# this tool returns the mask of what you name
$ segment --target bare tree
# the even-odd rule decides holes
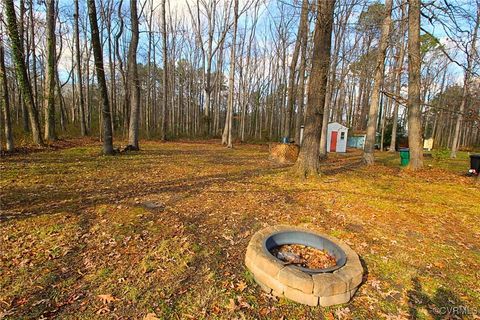
[[[140,85],[138,77],[137,56],[137,51],[139,39],[139,25],[137,9],[137,0],[130,0],[131,25],[132,33],[129,49],[128,58],[128,68],[129,80],[131,84],[130,89],[130,114],[129,131],[128,148],[132,150],[139,150],[138,137],[139,133],[140,101]]]
[[[56,5],[54,0],[46,0],[47,12],[47,40],[47,64],[46,68],[45,91],[44,97],[45,103],[45,140],[51,141],[56,140],[55,123],[55,87],[56,75],[55,71],[56,67],[56,49],[55,28],[56,18],[55,9]]]
[[[75,0],[74,3],[75,8],[74,17],[74,26],[75,48],[76,69],[77,75],[77,84],[78,88],[77,91],[79,95],[79,103],[80,123],[81,135],[85,137],[88,133],[86,125],[85,116],[85,107],[83,91],[83,84],[80,51],[80,47],[79,24],[79,5],[78,0]]]
[[[167,35],[166,12],[166,0],[162,0],[162,42],[163,64],[163,100],[162,108],[161,139],[166,140],[167,123],[167,119],[166,114],[167,116],[168,98],[168,60]]]
[[[462,99],[456,122],[450,157],[455,159],[459,143],[460,133],[460,129],[463,119],[463,114],[465,110],[467,102],[467,97],[469,93],[470,84],[472,76],[472,71],[475,55],[476,57],[476,44],[480,22],[480,1],[477,1],[477,14],[476,21],[472,35],[470,52],[467,51],[467,65],[465,69],[464,82],[463,84]]]
[[[113,136],[111,120],[111,115],[109,103],[108,92],[105,77],[102,47],[100,41],[95,0],[88,0],[88,9],[91,31],[91,38],[98,84],[99,86],[102,104],[103,130],[103,153],[107,155],[111,155],[114,153],[113,144]]]
[[[32,115],[40,121],[41,139],[49,138],[52,115],[59,116],[61,130],[70,135],[77,129],[82,136],[97,129],[99,138],[103,140],[105,123],[104,111],[110,110],[111,135],[117,130],[126,139],[138,144],[139,135],[144,129],[148,138],[206,137],[222,135],[225,145],[236,136],[242,141],[257,140],[276,140],[287,135],[299,143],[301,125],[313,120],[321,109],[323,115],[320,136],[320,158],[326,153],[328,122],[337,121],[357,130],[368,130],[372,140],[378,116],[384,141],[395,151],[396,137],[408,131],[415,135],[416,125],[428,137],[435,137],[435,147],[473,146],[480,141],[476,81],[478,56],[473,45],[477,6],[461,1],[457,7],[445,3],[423,2],[421,15],[434,27],[423,31],[420,54],[421,72],[418,77],[420,101],[417,124],[408,115],[407,100],[402,97],[406,80],[402,70],[409,46],[406,32],[408,28],[407,0],[392,0],[394,25],[391,42],[396,47],[383,53],[381,42],[385,8],[382,3],[362,0],[336,1],[325,103],[318,105],[321,87],[312,76],[313,54],[309,27],[310,9],[317,11],[317,1],[304,0],[272,2],[272,7],[259,0],[239,1],[238,16],[233,18],[235,0],[189,0],[187,18],[166,0],[136,2],[137,18],[131,19],[132,12],[122,1],[108,0],[98,2],[97,24],[101,55],[106,59],[103,69],[108,91],[108,108],[104,108],[101,81],[97,82],[98,73],[90,61],[93,53],[89,15],[82,13],[82,2],[73,0],[71,9],[55,0],[41,2],[17,0],[15,4],[20,53],[30,86],[31,99],[24,91],[21,76],[15,63],[16,75],[10,79],[9,61],[15,62],[14,41],[4,41],[8,91],[12,130],[22,126],[30,133]],[[51,10],[44,11],[43,2],[55,11],[56,21],[53,26],[56,43],[54,67],[54,101],[50,90]],[[470,79],[464,82],[467,88],[455,87],[453,63],[463,68]],[[137,20],[140,28],[144,18],[146,35],[144,46],[140,37],[134,51],[136,30],[129,25]],[[435,26],[451,38],[453,46],[441,46]],[[373,141],[367,142],[365,157],[371,160]],[[235,50],[229,51],[236,19]],[[31,106],[24,101],[31,101],[38,111],[27,112]],[[318,51],[324,50],[317,46],[316,66],[318,74]],[[140,7],[141,2],[147,9],[144,17]],[[7,6],[2,6],[2,14],[7,17]],[[388,142],[390,129],[393,125],[392,139]],[[314,82],[306,86],[307,76]],[[73,52],[66,60],[65,52]],[[65,43],[69,50],[61,50]]]
[[[348,20],[358,0],[348,0],[336,3],[338,11],[335,15],[336,22],[333,28],[334,39],[332,51],[332,55],[327,90],[327,94],[324,112],[327,116],[323,118],[322,127],[322,131],[320,141],[320,157],[323,159],[327,158],[328,154],[327,148],[328,128],[328,123],[331,121],[330,114],[337,114],[337,118],[342,118],[341,117],[341,108],[339,107],[335,110],[335,97],[339,90],[340,86],[342,86],[343,80],[348,70],[345,58],[341,58],[342,50],[345,46],[345,36],[348,26]],[[339,65],[339,61],[341,61],[340,81],[337,80],[337,76]],[[335,120],[341,122],[341,119],[337,119]]]
[[[373,87],[369,113],[368,124],[363,157],[364,162],[368,164],[374,164],[374,155],[373,155],[375,143],[380,95],[380,90],[384,81],[384,75],[386,51],[388,46],[388,41],[390,33],[390,28],[392,23],[391,16],[393,0],[386,0],[384,17],[382,25],[381,37],[380,38],[376,64],[375,68],[374,87]]]
[[[304,120],[304,110],[305,86],[306,78],[305,74],[307,67],[307,53],[308,43],[309,25],[307,22],[306,28],[302,34],[301,43],[301,50],[300,65],[298,77],[298,89],[296,93],[297,101],[297,108],[295,124],[295,141],[300,145],[300,133],[302,124]],[[310,8],[307,10],[310,11]]]
[[[203,114],[202,120],[203,124],[203,133],[206,137],[210,135],[211,114],[211,95],[214,87],[212,84],[212,71],[213,59],[217,51],[223,43],[223,41],[229,29],[229,14],[231,5],[231,1],[225,1],[222,20],[224,21],[224,25],[218,25],[217,8],[219,0],[196,0],[196,14],[194,14],[187,1],[188,9],[193,23],[198,45],[201,51],[203,64]],[[208,26],[206,43],[204,43],[202,32],[202,24],[201,22],[202,8],[203,7]],[[214,43],[215,34],[218,33],[217,41]]]
[[[407,23],[406,10],[407,4],[405,0],[401,0],[401,18],[399,35],[401,39],[398,44],[397,49],[398,54],[396,55],[395,66],[395,93],[398,98],[401,92],[402,82],[402,74],[405,52],[405,45],[404,43],[405,31]],[[389,152],[396,152],[396,140],[398,124],[398,119],[399,101],[395,100],[394,103],[392,119],[392,126],[391,141],[390,145]]]
[[[23,54],[23,46],[19,34],[16,15],[13,0],[3,0],[5,13],[7,20],[7,29],[11,44],[12,54],[17,75],[17,79],[21,90],[24,103],[28,108],[28,112],[34,143],[40,146],[43,146],[43,142],[41,134],[39,119],[32,88],[28,77]]]
[[[330,54],[332,33],[333,17],[335,0],[318,0],[317,7],[317,14],[315,26],[314,44],[312,60],[312,67],[309,85],[310,88],[314,87],[315,90],[309,89],[308,96],[308,101],[304,137],[298,158],[295,165],[294,170],[297,174],[303,177],[313,176],[319,173],[319,147],[325,101],[326,97],[326,88],[330,63]]]
[[[0,34],[0,80],[2,87],[2,93],[1,102],[3,118],[4,130],[6,141],[6,149],[9,153],[14,150],[14,143],[12,131],[12,126],[10,114],[10,104],[8,91],[9,91],[7,80],[7,76],[6,72],[4,51],[3,34]]]
[[[226,116],[224,129],[222,137],[222,144],[226,144],[228,148],[232,148],[232,136],[233,114],[234,95],[235,81],[234,82],[235,74],[235,70],[236,48],[237,26],[238,22],[238,0],[234,0],[234,7],[233,28],[233,32],[231,50],[230,60],[229,81],[229,89],[227,107],[227,112]]]
[[[408,101],[407,105],[408,111],[408,138],[410,153],[410,159],[409,168],[413,170],[421,169],[423,166],[423,149],[422,136],[421,113],[421,101],[420,97],[421,81],[421,66],[420,43],[420,5],[421,0],[408,0],[408,15],[409,19],[408,24]]]
[[[294,110],[295,96],[296,91],[294,90],[295,84],[296,74],[296,70],[298,59],[300,52],[301,46],[303,39],[303,34],[307,32],[308,22],[308,0],[303,0],[302,5],[300,22],[298,28],[297,36],[290,66],[289,73],[288,92],[287,99],[288,97],[286,114],[283,132],[283,137],[290,137],[291,124],[292,114]]]

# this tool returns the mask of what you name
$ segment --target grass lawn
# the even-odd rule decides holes
[[[318,180],[306,182],[289,178],[288,167],[275,164],[268,160],[268,147],[258,145],[238,145],[232,150],[223,148],[217,141],[203,143],[185,142],[165,143],[142,141],[140,152],[108,157],[99,155],[100,144],[82,141],[59,149],[14,155],[0,159],[0,237],[0,319],[36,319],[40,318],[91,319],[320,319],[442,319],[451,306],[466,306],[472,312],[480,310],[480,212],[479,189],[472,178],[462,176],[468,168],[467,154],[461,154],[458,160],[427,158],[425,170],[415,174],[398,168],[399,156],[386,153],[378,154],[379,163],[371,168],[359,165],[359,154],[333,155],[323,167],[325,173]],[[330,308],[308,307],[262,293],[243,264],[245,249],[252,234],[263,227],[272,224],[302,225],[340,238],[358,252],[367,268],[362,286],[349,304]],[[458,315],[468,320],[476,315]]]

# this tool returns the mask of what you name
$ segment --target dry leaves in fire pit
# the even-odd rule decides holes
[[[273,248],[271,251],[272,254],[279,259],[289,264],[297,265],[305,268],[312,269],[323,269],[335,266],[336,264],[336,258],[330,255],[327,251],[308,246],[297,244],[286,244]]]

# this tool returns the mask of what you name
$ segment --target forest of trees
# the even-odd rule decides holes
[[[326,125],[331,121],[342,123],[354,131],[365,131],[367,135],[364,157],[365,163],[374,163],[373,152],[376,146],[394,152],[401,139],[410,146],[413,170],[422,167],[423,139],[434,138],[434,148],[449,149],[453,158],[459,148],[469,149],[480,145],[480,63],[477,38],[480,19],[480,0],[456,1],[387,0],[383,3],[364,0],[175,0],[95,0],[67,2],[59,0],[2,0],[0,21],[0,58],[2,150],[11,151],[28,137],[35,144],[42,146],[63,136],[95,136],[103,141],[105,155],[114,153],[113,140],[128,140],[128,149],[139,150],[139,139],[220,138],[229,147],[240,141],[279,141],[283,136],[299,142],[300,126],[306,126],[298,167],[306,175],[317,166],[320,158],[326,154]]]

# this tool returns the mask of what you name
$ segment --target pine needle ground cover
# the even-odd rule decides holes
[[[69,319],[339,319],[432,319],[441,318],[455,307],[465,307],[459,318],[473,318],[480,307],[480,259],[479,188],[471,178],[463,176],[468,167],[468,156],[463,153],[454,161],[434,156],[426,159],[427,168],[415,174],[398,168],[398,155],[382,153],[377,165],[370,167],[360,166],[360,154],[334,155],[322,166],[324,173],[320,178],[307,182],[291,178],[287,167],[268,160],[268,146],[239,145],[233,150],[223,148],[217,143],[173,142],[165,143],[141,141],[141,151],[108,157],[99,155],[100,145],[93,142],[68,144],[58,149],[12,155],[1,159],[0,286],[0,319],[56,318]],[[262,293],[242,263],[251,234],[270,224],[292,224],[305,226],[338,237],[350,245],[362,258],[366,271],[364,282],[350,304],[328,308],[303,306]]]

